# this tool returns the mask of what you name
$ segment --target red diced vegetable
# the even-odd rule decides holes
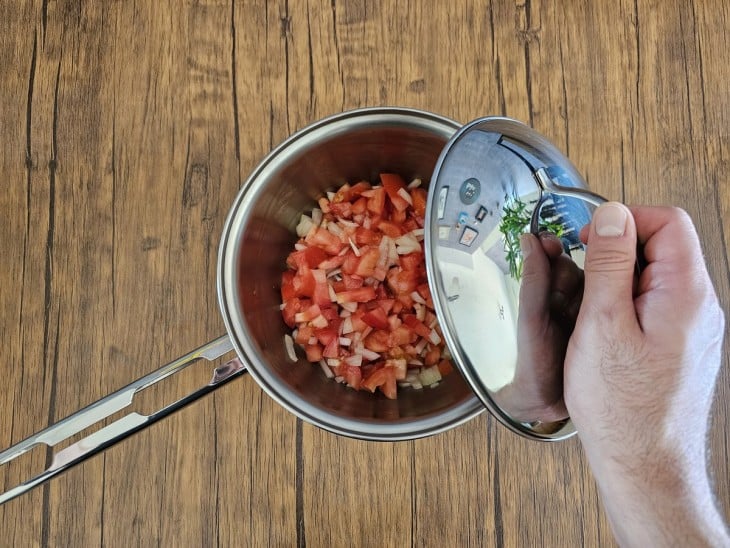
[[[297,357],[292,346],[297,344],[304,350],[307,360],[318,364],[327,377],[336,379],[355,389],[380,390],[387,398],[396,398],[398,382],[407,387],[414,371],[420,381],[412,383],[415,389],[427,385],[423,378],[438,380],[454,368],[444,354],[444,345],[433,309],[433,300],[427,283],[423,247],[423,231],[427,194],[416,180],[407,187],[399,175],[385,173],[380,176],[381,186],[374,188],[367,182],[342,185],[334,194],[318,199],[319,210],[301,219],[296,231],[301,237],[286,261],[288,269],[281,275],[282,318],[293,331],[292,337],[286,336],[287,355]]]

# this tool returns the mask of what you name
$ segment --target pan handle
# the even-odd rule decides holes
[[[76,442],[53,454],[50,466],[40,474],[0,494],[0,505],[24,493],[154,423],[179,410],[246,371],[245,366],[237,357],[214,369],[211,381],[206,385],[149,415],[132,412]],[[233,347],[228,335],[224,335],[177,359],[115,392],[97,401],[7,449],[0,453],[0,469],[12,460],[39,445],[44,445],[49,449],[130,405],[136,393],[181,371],[199,359],[213,360],[232,351]]]

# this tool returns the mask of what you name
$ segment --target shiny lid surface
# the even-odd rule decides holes
[[[487,408],[510,429],[530,438],[550,441],[567,438],[576,432],[562,402],[563,365],[566,345],[575,320],[582,293],[584,246],[578,234],[604,199],[586,190],[586,183],[568,159],[546,139],[525,124],[508,118],[490,117],[476,120],[459,129],[443,150],[431,179],[426,220],[426,264],[436,310],[448,347],[460,371]],[[521,234],[530,232],[543,238],[527,238],[533,245],[529,253],[523,253],[520,244]]]

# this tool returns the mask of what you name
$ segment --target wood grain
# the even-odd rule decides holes
[[[228,2],[90,2],[40,0],[0,3],[0,252],[4,262],[0,276],[0,447],[8,446],[225,331],[216,304],[215,277],[217,246],[227,211],[243,179],[273,146],[301,127],[324,116],[359,106],[396,105],[427,109],[464,122],[481,115],[502,114],[528,121],[566,151],[598,193],[630,203],[682,205],[695,219],[713,280],[727,314],[730,299],[729,72],[722,53],[730,50],[730,7],[723,1],[515,2],[404,2],[252,0]],[[337,437],[296,420],[246,377],[0,509],[1,542],[16,546],[261,546],[457,546],[612,545],[613,541],[578,440],[549,445],[527,442],[507,432],[485,414],[451,432],[409,443],[368,443]],[[730,378],[727,340],[710,440],[713,472],[719,505],[730,514]],[[43,467],[48,457],[42,450],[0,475],[7,485]],[[168,400],[196,386],[193,378],[171,381],[153,396]]]

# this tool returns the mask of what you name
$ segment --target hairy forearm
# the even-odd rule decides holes
[[[680,463],[657,460],[653,466],[626,466],[614,461],[607,464],[605,459],[594,459],[589,455],[604,506],[616,538],[621,546],[691,546],[695,547],[708,546],[715,547],[730,546],[730,537],[723,518],[715,503],[710,482],[703,466],[686,467]]]

